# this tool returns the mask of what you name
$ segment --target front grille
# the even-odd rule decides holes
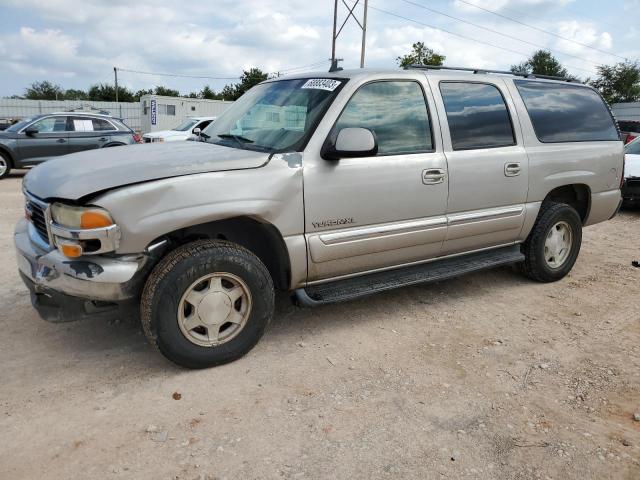
[[[29,213],[30,219],[36,230],[39,236],[48,244],[49,240],[44,209],[38,204],[31,200],[27,200],[27,209]]]
[[[143,137],[144,143],[151,143],[152,141],[152,139],[148,137]]]

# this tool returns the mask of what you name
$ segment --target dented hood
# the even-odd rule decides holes
[[[201,142],[187,141],[171,143],[144,144],[98,149],[71,154],[50,160],[35,167],[25,177],[24,186],[27,191],[44,200],[52,198],[74,200],[111,189],[127,185],[165,178],[199,173],[256,168],[263,166],[268,162],[269,154],[233,148]]]

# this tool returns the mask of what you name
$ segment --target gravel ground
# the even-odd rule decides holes
[[[0,182],[0,246],[4,252],[0,266],[0,364],[0,477],[10,479],[162,478],[324,478],[633,479],[640,479],[640,421],[634,421],[632,413],[640,411],[640,269],[630,265],[639,258],[640,211],[625,211],[612,221],[586,229],[582,251],[572,275],[554,284],[533,284],[508,267],[427,286],[407,288],[349,303],[304,310],[291,306],[285,297],[279,299],[275,320],[256,349],[234,364],[202,371],[188,371],[173,366],[148,345],[136,325],[91,321],[51,325],[39,319],[17,274],[12,243],[13,225],[23,213],[19,174]]]

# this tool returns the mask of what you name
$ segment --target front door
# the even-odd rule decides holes
[[[442,254],[450,254],[512,243],[518,238],[523,225],[526,211],[525,206],[528,188],[528,158],[524,149],[521,132],[511,97],[502,78],[491,82],[459,80],[439,80],[434,75],[430,80],[432,89],[437,92],[437,104],[442,122],[444,148],[449,170],[449,199],[447,209],[448,231]]]
[[[432,258],[438,255],[446,233],[447,175],[446,159],[442,151],[438,122],[433,120],[432,97],[423,75],[416,73],[413,79],[409,76],[395,80],[383,79],[359,85],[348,85],[341,94],[349,98],[343,109],[336,104],[332,107],[333,117],[325,116],[324,133],[330,127],[333,134],[346,127],[362,127],[373,131],[378,143],[378,155],[364,158],[342,158],[336,161],[321,159],[317,142],[324,142],[325,135],[320,127],[316,133],[323,137],[305,151],[304,168],[305,228],[308,251],[308,281],[316,281],[352,273],[391,267]]]
[[[49,116],[41,119],[30,125],[38,130],[38,132],[30,135],[20,132],[18,142],[18,151],[23,165],[31,165],[39,163],[52,157],[63,155],[69,153],[67,118],[66,116]]]

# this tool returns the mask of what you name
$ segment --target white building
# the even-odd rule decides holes
[[[143,96],[140,100],[141,112],[141,130],[143,134],[156,131],[172,129],[189,117],[212,116],[218,116],[228,108],[233,102],[229,101],[215,100],[209,100],[193,98],[160,96],[151,94]]]

